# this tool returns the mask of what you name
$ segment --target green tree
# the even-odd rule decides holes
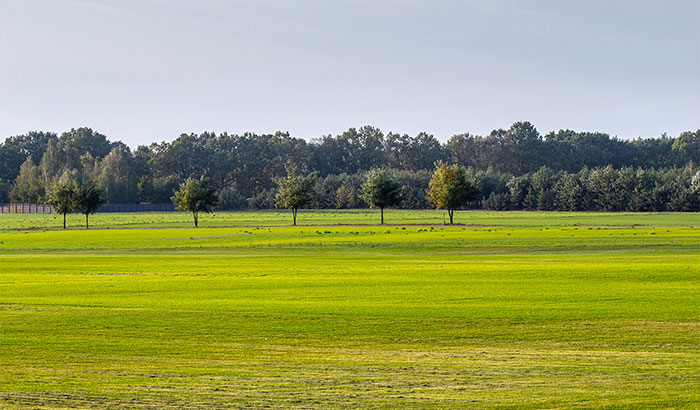
[[[76,191],[74,183],[67,182],[60,182],[54,185],[49,195],[48,204],[52,206],[55,212],[63,214],[63,229],[66,229],[66,215],[74,210],[76,202]]]
[[[138,202],[138,177],[134,159],[129,148],[125,145],[121,144],[117,144],[108,155],[104,157],[100,163],[97,178],[104,192],[106,202],[111,203],[134,203]]]
[[[381,169],[377,168],[366,173],[366,180],[362,186],[362,197],[370,206],[380,208],[381,212],[381,225],[384,221],[383,215],[384,208],[398,205],[402,199],[402,188],[400,183],[393,170],[387,169]]]
[[[335,191],[335,206],[337,209],[346,208],[352,208],[356,206],[355,198],[356,194],[355,188],[350,184],[344,183]]]
[[[584,189],[585,181],[581,181],[578,175],[565,172],[553,187],[554,195],[554,201],[553,205],[556,210],[563,211],[579,211],[585,209],[584,198]]]
[[[691,181],[691,188],[692,192],[696,193],[700,193],[700,171],[697,171],[693,177]]]
[[[213,208],[217,206],[219,200],[215,190],[211,186],[209,179],[204,177],[199,178],[201,179],[189,178],[184,182],[180,184],[179,189],[171,199],[175,206],[179,211],[192,212],[194,221],[194,226],[198,228],[199,212],[205,212],[209,213]]]
[[[44,185],[41,176],[41,172],[38,166],[33,164],[31,157],[27,157],[26,161],[21,165],[20,170],[10,194],[12,200],[17,202],[30,203],[38,203],[43,199],[45,192]]]
[[[678,165],[683,165],[688,162],[691,161],[696,164],[700,164],[700,130],[693,132],[684,132],[673,142],[672,149],[676,155],[674,155],[682,161]]]
[[[96,212],[96,211],[104,202],[102,195],[102,191],[94,180],[85,180],[77,185],[75,189],[74,204],[74,210],[84,214],[86,219],[86,229],[89,229],[89,215]]]
[[[430,200],[438,209],[443,208],[447,209],[451,225],[453,223],[454,210],[466,205],[471,201],[475,199],[478,192],[477,188],[468,180],[466,168],[456,165],[448,165],[441,161],[436,163],[436,168],[429,183],[428,194]]]
[[[0,180],[0,203],[4,203],[9,202],[9,194],[11,187],[10,183],[1,179]]]
[[[106,136],[89,128],[81,127],[63,133],[59,138],[62,147],[65,155],[66,167],[80,169],[81,161],[81,157],[88,153],[93,159],[100,159],[106,156],[112,150],[112,145]]]
[[[296,221],[298,209],[310,203],[314,198],[316,194],[316,188],[317,178],[316,174],[310,174],[306,176],[299,176],[295,168],[284,178],[277,178],[275,181],[278,187],[278,191],[276,197],[276,203],[277,207],[291,209],[293,217],[293,225],[296,225]]]

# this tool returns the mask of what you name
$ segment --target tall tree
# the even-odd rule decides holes
[[[104,202],[102,195],[102,191],[94,180],[88,180],[90,179],[80,182],[75,189],[74,211],[75,210],[85,215],[86,221],[86,229],[89,229],[89,215],[95,213],[97,210]]]
[[[400,183],[395,175],[395,170],[378,168],[369,171],[366,175],[366,180],[362,186],[362,198],[371,206],[380,208],[381,214],[381,224],[384,224],[384,208],[396,206],[402,201],[402,188]]]
[[[673,151],[676,152],[680,160],[684,162],[678,165],[685,165],[685,162],[691,161],[696,164],[700,164],[700,129],[694,132],[683,132],[674,142],[672,146]]]
[[[0,203],[4,203],[9,202],[9,198],[10,198],[9,194],[11,187],[10,183],[1,179],[0,180]]]
[[[131,152],[127,146],[123,144],[118,144],[101,162],[98,170],[99,174],[97,178],[105,194],[105,200],[109,203],[131,203],[138,202],[138,188],[137,171],[135,161]]]
[[[171,199],[178,210],[185,212],[192,212],[194,221],[194,226],[198,228],[199,212],[211,212],[218,204],[218,197],[215,190],[211,186],[209,179],[202,176],[200,179],[188,178],[185,182],[181,183],[179,189]]]
[[[32,131],[22,135],[12,136],[6,139],[4,144],[0,144],[0,178],[10,181],[14,180],[18,174],[20,166],[28,157],[32,157],[33,162],[36,166],[42,158],[48,142],[57,140],[56,134],[49,132]]]
[[[61,175],[63,170],[65,169],[66,160],[64,152],[56,139],[53,139],[48,141],[39,165],[42,179],[44,184],[47,188],[52,186]]]
[[[429,198],[436,208],[443,208],[447,209],[451,225],[453,223],[454,210],[466,205],[471,201],[476,198],[478,191],[474,185],[468,180],[466,169],[458,165],[448,165],[441,161],[436,164],[436,168],[430,181],[428,192]]]
[[[100,159],[107,155],[112,150],[112,145],[106,136],[89,128],[81,127],[63,133],[59,138],[66,156],[67,164],[67,168],[78,168],[80,161],[80,157],[88,152],[93,158]]]
[[[41,173],[39,167],[32,162],[32,157],[28,157],[22,165],[21,165],[19,174],[16,179],[10,194],[12,201],[27,203],[38,203],[43,199],[45,192],[45,187],[41,177]]]
[[[276,205],[281,208],[286,208],[292,210],[293,220],[293,225],[296,226],[296,222],[298,209],[303,207],[308,204],[314,199],[316,192],[316,188],[317,178],[316,174],[311,174],[304,176],[298,175],[296,169],[292,169],[285,178],[277,178],[276,182],[278,186],[278,191],[276,197]]]

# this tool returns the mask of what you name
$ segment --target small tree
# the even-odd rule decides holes
[[[373,169],[366,174],[366,180],[362,186],[362,197],[370,206],[379,207],[381,212],[381,224],[385,223],[384,222],[383,214],[384,208],[398,205],[402,199],[402,188],[394,174],[394,172],[388,169]]]
[[[104,202],[102,195],[102,191],[98,186],[96,182],[92,180],[86,180],[76,186],[74,196],[73,209],[85,215],[86,219],[86,229],[89,229],[89,215],[95,212]]]
[[[67,213],[73,212],[75,207],[76,191],[73,183],[67,182],[60,182],[54,186],[49,195],[48,204],[52,206],[55,212],[63,214],[63,229],[66,229],[66,217]]]
[[[211,186],[208,178],[203,177],[199,179],[189,178],[184,182],[180,184],[179,189],[171,199],[175,206],[179,211],[192,212],[194,220],[194,226],[198,228],[198,222],[199,212],[205,212],[209,213],[212,209],[218,205],[218,197],[215,190]]]
[[[429,184],[428,194],[430,200],[438,209],[443,208],[447,209],[451,225],[453,221],[454,210],[467,204],[475,198],[478,191],[473,184],[469,182],[465,168],[457,165],[448,165],[441,161],[436,163],[436,168]]]
[[[316,195],[316,190],[317,176],[313,173],[303,177],[297,174],[295,169],[288,173],[287,178],[279,178],[275,180],[278,186],[278,191],[276,197],[276,205],[280,208],[286,208],[292,210],[293,220],[293,225],[296,226],[296,222],[298,209],[306,205],[312,201]]]

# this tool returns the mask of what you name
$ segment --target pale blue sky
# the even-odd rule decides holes
[[[339,133],[349,127],[370,124],[384,129],[413,134],[426,130],[443,141],[457,132],[484,134],[523,119],[533,122],[542,133],[563,128],[604,131],[624,138],[656,136],[700,128],[700,0],[431,0],[23,0],[0,0],[0,139],[34,129],[61,132],[72,127],[88,126],[131,145],[173,139],[182,132],[227,131],[234,133],[288,131],[293,135],[306,138]]]

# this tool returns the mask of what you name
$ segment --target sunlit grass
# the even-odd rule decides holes
[[[371,226],[374,211],[306,211],[299,222],[321,225],[290,227],[287,212],[219,213],[203,217],[204,228],[187,228],[187,214],[96,214],[94,226],[113,229],[31,230],[43,220],[0,215],[6,230],[0,233],[0,408],[237,408],[244,407],[309,408],[345,407],[350,408],[560,408],[564,407],[661,408],[694,407],[700,400],[700,245],[698,214],[459,213],[456,220],[473,226],[443,226],[439,211],[392,211],[386,215],[391,226]],[[163,218],[153,225],[145,223],[151,217]]]

